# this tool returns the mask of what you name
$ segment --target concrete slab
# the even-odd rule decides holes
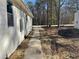
[[[27,50],[26,48],[24,59],[45,59],[43,57],[43,53],[41,45],[41,41],[37,38],[31,38],[31,40],[29,42],[28,46],[29,46]],[[39,36],[40,36],[39,29],[37,28],[35,28],[33,35],[34,37]]]
[[[40,40],[32,39],[31,39],[29,43],[29,48],[27,50],[26,48],[25,55],[24,59],[43,59],[43,54],[41,44]]]

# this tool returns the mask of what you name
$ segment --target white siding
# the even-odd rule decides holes
[[[20,43],[21,45],[22,40],[23,42],[25,31],[27,36],[27,34],[29,34],[32,29],[32,18],[28,16],[27,19],[28,17],[26,25],[25,23],[25,18],[24,20],[25,15],[25,13],[24,16],[24,17],[21,18],[20,12],[24,13],[23,12],[18,9],[17,7],[13,6],[12,5],[13,11],[13,13],[14,17],[13,15],[14,19],[14,26],[10,27],[8,27],[8,20],[7,15],[8,17],[7,12],[7,0],[0,0],[0,59],[5,59],[6,55],[9,57],[15,50],[18,46]],[[20,18],[22,20],[23,24],[23,30],[24,31],[20,32]],[[26,31],[25,28],[25,24],[26,26]]]
[[[10,56],[12,54],[18,46],[23,40],[24,39],[24,25],[23,25],[23,31],[22,32],[20,32],[20,20],[22,20],[22,22],[24,22],[24,19],[23,18],[22,19],[20,13],[21,11],[17,7],[13,6],[13,14],[14,14],[14,27],[11,27],[9,28],[10,29],[9,31],[10,31],[11,33],[10,33],[10,36],[11,38],[10,38],[10,48],[8,49],[8,56]],[[23,24],[24,24],[24,23]]]
[[[32,29],[32,18],[28,16],[27,15],[27,19],[26,30],[26,35],[28,35]]]
[[[20,43],[21,45],[21,43],[24,39],[25,31],[26,33],[26,35],[28,35],[32,29],[32,18],[28,16],[27,18],[26,28],[26,31],[25,28],[25,22],[24,22],[26,19],[23,17],[25,17],[24,13],[17,8],[18,7],[13,6],[13,10],[14,18],[14,27],[10,27],[9,29],[11,30],[9,30],[10,34],[9,37],[10,35],[10,47],[9,45],[10,48],[8,50],[8,56],[10,56],[15,50],[18,46]],[[22,22],[23,25],[23,29],[21,33],[20,30],[20,21],[21,19],[23,23]],[[23,16],[20,15],[23,13]],[[21,13],[20,14],[20,12],[21,12]]]
[[[74,23],[74,28],[79,29],[79,11],[75,13],[75,17],[74,20],[75,18]]]
[[[7,5],[6,0],[0,0],[0,59],[4,59],[6,56],[6,52],[9,42],[8,44],[9,40],[8,42],[9,37],[8,39],[8,35],[7,31],[8,33],[7,24]],[[6,33],[7,33],[7,34],[6,35]]]

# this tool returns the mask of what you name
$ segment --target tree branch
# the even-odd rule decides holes
[[[62,7],[65,2],[65,0],[63,0],[62,3],[61,5],[60,3],[60,9]],[[60,1],[59,0],[59,2],[60,2]]]

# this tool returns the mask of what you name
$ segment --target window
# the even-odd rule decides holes
[[[24,18],[24,14],[23,11],[20,10],[20,18],[21,16],[20,23],[20,32],[22,32],[24,28],[24,27],[23,24],[24,26],[23,22]]]
[[[10,27],[14,26],[13,14],[12,5],[11,3],[7,1],[7,13],[8,23],[8,27]]]
[[[27,20],[27,15],[25,18],[25,28],[26,30]]]
[[[23,28],[23,23],[21,18],[20,20],[20,32],[22,32]]]

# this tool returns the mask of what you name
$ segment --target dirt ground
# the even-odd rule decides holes
[[[79,59],[79,38],[74,38],[70,37],[72,38],[66,38],[65,36],[65,38],[61,36],[58,35],[57,32],[56,28],[51,28],[47,29],[49,28],[44,28],[44,30],[40,30],[41,35],[42,43],[43,50],[46,55],[51,56],[51,59]],[[48,38],[52,40],[44,40],[44,38]]]
[[[31,36],[33,33],[32,31],[29,35],[30,36],[26,36],[28,37],[22,42],[20,46],[18,46],[18,47],[14,53],[8,58],[10,59],[24,59],[24,53],[27,48],[28,48],[28,44]]]
[[[45,59],[79,59],[79,38],[66,38],[65,36],[65,38],[61,36],[58,35],[57,32],[56,28],[42,28],[44,29],[40,29],[39,33],[40,32],[39,40],[40,38],[41,42],[42,50],[43,50]],[[32,33],[26,38],[28,39],[25,39],[22,43],[17,49],[10,57],[9,59],[23,59],[25,50],[26,49],[28,48],[28,43],[31,37],[32,37]]]

